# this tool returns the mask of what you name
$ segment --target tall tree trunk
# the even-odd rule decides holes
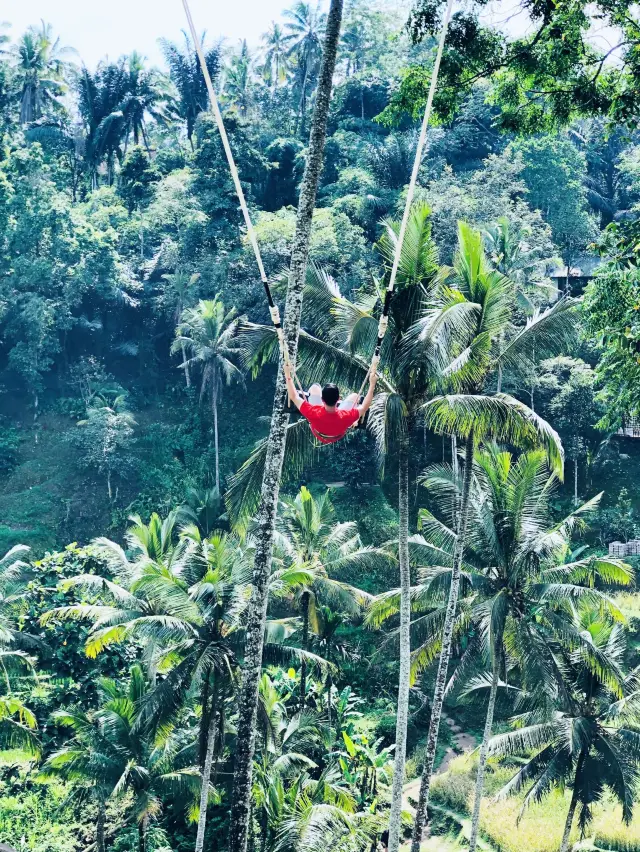
[[[488,753],[488,745],[492,735],[493,720],[499,681],[501,659],[498,647],[502,642],[501,637],[496,644],[494,654],[492,680],[482,742],[479,757],[476,781],[474,804],[469,845],[469,852],[475,852],[476,848],[479,829],[480,813],[484,784],[484,776]]]
[[[191,383],[189,366],[187,360],[185,347],[184,343],[181,343],[181,347],[184,367],[185,379],[187,388],[191,388]]]
[[[281,363],[277,380],[257,521],[252,593],[248,613],[242,686],[238,702],[238,726],[228,852],[245,852],[246,848],[259,683],[261,668],[268,592],[276,514],[289,415],[286,405],[286,389]],[[324,47],[305,170],[301,186],[295,233],[293,241],[284,320],[284,330],[291,357],[295,363],[313,215],[325,144],[327,121],[342,18],[343,0],[331,0],[326,26]]]
[[[101,797],[98,803],[98,811],[96,823],[96,852],[105,852],[105,828],[106,808],[104,800]]]
[[[195,848],[195,852],[203,852],[206,826],[209,790],[216,740],[216,714],[217,678],[214,685],[211,710],[207,733],[207,745],[204,766],[202,773],[202,778],[200,798],[200,805]]]
[[[389,852],[397,852],[399,844],[402,803],[402,795],[405,773],[406,746],[408,722],[410,676],[410,621],[411,617],[410,596],[410,572],[408,542],[409,511],[408,452],[408,440],[405,435],[400,444],[399,451],[399,568],[401,589],[399,647],[400,667],[398,693],[394,767],[389,824]]]
[[[574,506],[577,507],[578,505],[578,459],[577,454],[574,460]]]
[[[569,841],[578,800],[577,793],[578,786],[577,782],[582,772],[585,757],[585,753],[583,749],[578,758],[574,780],[574,786],[571,799],[570,806],[568,811],[559,852],[568,852],[569,848]]]
[[[199,730],[198,763],[201,772],[203,772],[207,748],[207,734],[209,727],[209,713],[210,673],[208,670],[204,676],[201,697],[201,722]]]
[[[302,632],[302,646],[304,651],[308,651],[309,639],[309,607],[310,599],[309,592],[305,591],[302,595],[301,599],[302,619],[303,623]],[[307,667],[306,658],[301,661],[300,676],[300,706],[303,708],[306,702],[306,693]]]
[[[412,837],[411,852],[419,852],[426,819],[430,784],[433,771],[440,723],[447,679],[448,667],[451,651],[453,630],[455,621],[466,530],[468,521],[470,488],[473,470],[474,439],[472,430],[467,440],[463,476],[462,497],[457,525],[457,540],[454,555],[451,583],[445,618],[442,641],[442,647],[439,660],[427,743],[425,753],[424,766]]]
[[[327,696],[327,718],[329,731],[331,731],[333,711],[332,704],[332,686],[333,686],[331,673],[332,672],[328,671],[325,684],[326,682],[325,688]],[[330,663],[329,656],[326,660]]]
[[[138,852],[147,852],[147,839],[148,821],[148,817],[149,816],[145,815],[138,824]]]
[[[220,494],[220,481],[219,458],[219,444],[218,421],[218,401],[217,386],[214,384],[212,395],[212,404],[214,424],[214,437],[215,459],[215,485],[217,494]]]

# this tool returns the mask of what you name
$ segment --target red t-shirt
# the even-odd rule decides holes
[[[305,399],[300,408],[300,413],[309,421],[312,433],[322,444],[332,444],[344,436],[350,426],[357,422],[360,416],[359,409],[355,408],[330,412],[322,405],[312,405]]]

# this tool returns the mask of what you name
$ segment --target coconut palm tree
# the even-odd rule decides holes
[[[141,699],[136,723],[140,729],[156,730],[157,725],[171,723],[189,695],[199,695],[202,708],[199,739],[199,760],[202,783],[196,849],[202,850],[211,777],[216,756],[222,748],[225,726],[225,698],[230,689],[229,679],[237,664],[242,614],[246,607],[250,576],[249,562],[236,537],[217,532],[204,539],[196,528],[187,528],[178,539],[175,534],[177,515],[174,511],[163,521],[155,514],[147,525],[135,517],[126,537],[130,558],[117,544],[106,539],[98,539],[96,543],[119,584],[91,575],[74,577],[67,585],[87,587],[97,592],[104,603],[59,608],[45,617],[85,619],[94,622],[87,641],[87,653],[94,656],[112,643],[134,638],[143,641],[147,669],[153,686]],[[169,671],[161,680],[155,674],[159,667]]]
[[[319,1],[314,8],[311,4],[298,0],[292,8],[284,11],[286,38],[290,56],[296,61],[295,80],[299,93],[298,116],[298,122],[304,121],[310,85],[318,70],[323,50],[322,44],[328,17],[322,12],[322,5]]]
[[[19,87],[17,94],[20,104],[20,123],[25,124],[38,120],[49,111],[58,112],[63,109],[59,99],[67,90],[66,76],[70,74],[74,65],[68,58],[75,51],[61,45],[59,38],[54,38],[51,25],[42,21],[40,28],[30,27],[22,36],[13,48],[13,64],[15,79]]]
[[[116,543],[102,537],[94,543],[113,575],[116,582],[94,575],[80,575],[65,582],[64,589],[77,586],[91,590],[99,602],[60,607],[43,616],[43,623],[53,617],[92,621],[86,644],[87,655],[94,656],[113,644],[132,640],[140,642],[151,686],[140,699],[135,725],[142,731],[155,731],[173,723],[188,698],[195,696],[201,707],[198,743],[198,759],[201,781],[196,850],[202,852],[211,785],[226,730],[226,699],[232,694],[237,663],[242,650],[243,618],[249,599],[251,573],[250,550],[242,546],[236,535],[217,531],[204,538],[197,527],[188,527],[176,536],[177,511],[162,520],[155,513],[146,525],[136,516],[126,535],[127,553]],[[303,652],[282,646],[291,631],[271,630],[268,647],[274,659],[301,659]],[[157,671],[167,672],[161,678]]]
[[[168,302],[172,307],[172,315],[175,328],[179,326],[182,314],[188,302],[192,301],[195,286],[200,278],[200,273],[189,274],[186,270],[179,269],[172,273],[163,274],[162,278],[169,284]],[[183,361],[182,365],[185,375],[186,388],[191,387],[191,381],[188,361],[184,341],[180,341],[180,349]]]
[[[476,849],[485,768],[498,691],[510,667],[516,667],[529,689],[546,690],[557,674],[547,642],[560,630],[565,637],[571,628],[565,623],[567,601],[585,600],[621,615],[596,585],[627,585],[633,577],[631,569],[616,559],[595,556],[567,562],[572,531],[584,528],[584,518],[597,509],[600,494],[560,521],[553,521],[550,503],[557,478],[549,472],[544,454],[538,450],[525,453],[515,461],[510,453],[491,445],[475,454],[470,502],[471,523],[466,537],[464,562],[468,595],[465,649],[447,689],[467,686],[467,693],[489,690],[484,734],[480,751],[470,841],[470,852]],[[411,593],[418,609],[445,593],[456,546],[455,509],[459,502],[460,479],[451,467],[439,464],[426,471],[425,482],[436,501],[438,517],[423,509],[420,514],[422,536],[413,541],[415,555],[430,567],[424,571],[423,584]],[[429,630],[421,646],[414,653],[414,676],[436,657],[441,640],[441,620],[424,620]],[[387,607],[391,602],[391,595],[385,595]]]
[[[171,351],[187,351],[191,356],[184,365],[197,365],[202,371],[200,398],[209,393],[214,423],[215,472],[215,488],[220,492],[219,448],[218,423],[218,406],[223,386],[235,383],[245,384],[241,370],[234,363],[238,356],[238,350],[234,343],[234,338],[238,323],[235,309],[225,313],[224,305],[217,294],[213,300],[201,300],[196,307],[185,309],[182,314],[180,324],[176,330],[176,337]]]
[[[282,27],[276,22],[272,22],[268,31],[262,35],[262,54],[263,58],[262,73],[266,82],[275,90],[286,81],[287,75],[290,67],[288,46],[287,39]]]
[[[106,738],[99,714],[80,710],[56,710],[52,715],[52,720],[55,724],[65,728],[71,732],[72,736],[63,746],[48,757],[42,768],[43,777],[56,776],[74,785],[76,795],[81,799],[92,799],[97,807],[96,830],[96,852],[106,852],[105,832],[106,810],[107,801],[113,793],[121,771],[121,760],[115,752],[113,741]]]
[[[250,108],[252,99],[252,74],[253,60],[246,39],[241,41],[239,51],[234,54],[229,65],[225,70],[224,85],[224,95],[227,100],[238,109],[242,117],[246,118]]]
[[[583,835],[591,819],[593,804],[601,800],[606,788],[621,803],[623,822],[629,823],[632,817],[637,784],[640,779],[640,673],[637,669],[626,675],[623,670],[626,644],[622,627],[586,605],[578,607],[574,612],[573,630],[583,641],[558,644],[556,651],[557,667],[563,678],[557,685],[552,709],[533,709],[516,717],[517,730],[492,738],[488,753],[495,755],[526,755],[526,762],[498,794],[501,798],[516,793],[530,785],[524,799],[522,812],[533,802],[540,801],[553,789],[572,785],[572,790],[559,852],[567,852],[576,811],[580,807],[578,824]]]
[[[150,687],[140,666],[136,665],[131,668],[129,684],[125,688],[105,678],[100,681],[103,703],[96,715],[103,735],[103,742],[108,743],[108,754],[113,762],[116,776],[112,797],[131,796],[130,810],[138,825],[138,852],[147,852],[147,835],[150,823],[161,811],[163,798],[169,795],[183,798],[186,803],[200,788],[200,774],[197,767],[182,765],[180,738],[165,731],[158,737],[141,734],[139,722],[139,708],[143,706]]]
[[[484,311],[449,283],[450,270],[438,268],[435,248],[430,236],[429,207],[418,202],[413,209],[402,249],[396,291],[390,306],[390,320],[379,370],[382,388],[369,411],[368,427],[375,439],[381,461],[393,446],[399,457],[399,563],[403,598],[400,633],[400,676],[395,775],[390,838],[391,852],[398,843],[403,783],[410,672],[409,470],[410,440],[426,406],[443,383],[463,388],[489,370],[490,362],[482,347],[491,347],[492,333],[500,333],[509,324],[512,287],[506,278],[482,266],[483,284],[478,286],[473,270],[483,256],[480,236],[461,225],[461,240],[468,237],[473,247],[465,254],[461,248],[457,273],[463,282],[469,264],[475,295],[486,303]],[[364,377],[377,332],[376,312],[380,310],[383,286],[354,303],[340,296],[335,283],[327,276],[312,270],[308,280],[305,319],[317,334],[302,334],[297,372],[306,380],[331,378],[351,387]],[[487,397],[464,398],[478,419],[482,440],[495,431],[506,439],[530,445],[542,442],[557,462],[559,441],[552,429],[518,401],[503,395],[498,402]],[[250,480],[260,468],[265,446],[259,448],[232,482],[229,496],[231,510],[252,511]],[[274,335],[271,329],[246,326],[247,346],[257,364],[274,354]],[[532,322],[530,332],[549,333],[563,315],[564,304]],[[398,225],[389,223],[379,247],[389,267],[393,261]],[[293,445],[293,465],[302,465],[306,447],[300,439]],[[435,399],[439,407],[435,411],[442,412],[445,402]],[[478,321],[475,326],[470,318],[476,313]],[[468,455],[474,442],[469,440]]]
[[[174,114],[174,104],[167,78],[155,69],[145,69],[144,58],[135,51],[126,58],[125,68],[126,74],[124,96],[116,108],[115,115],[121,117],[125,156],[130,136],[136,146],[143,141],[148,154],[150,150],[147,127],[149,117],[158,123],[166,126]]]
[[[176,108],[178,114],[185,123],[188,140],[193,151],[193,138],[197,117],[208,108],[208,96],[205,82],[199,64],[199,60],[192,41],[187,33],[183,33],[185,42],[183,48],[165,39],[160,40],[161,48],[169,69],[169,76],[178,93]],[[204,47],[206,34],[202,33],[200,42],[211,79],[215,81],[221,69],[220,45],[209,48]]]
[[[28,579],[28,566],[24,559],[30,549],[23,545],[16,545],[0,557],[0,663],[2,667],[4,688],[0,697],[0,742],[4,748],[20,748],[37,756],[40,752],[40,745],[36,736],[37,722],[34,713],[22,702],[21,687],[25,678],[36,679],[35,660],[32,655],[34,651],[46,651],[46,646],[37,638],[18,628],[16,622],[20,609],[20,601]]]
[[[520,329],[514,326],[515,286],[508,278],[490,267],[485,256],[481,234],[461,222],[459,228],[459,246],[454,263],[453,280],[456,286],[449,291],[448,309],[459,315],[462,333],[455,359],[447,370],[454,387],[465,392],[432,399],[424,407],[426,424],[438,433],[456,435],[466,441],[459,508],[456,521],[456,551],[454,556],[425,757],[412,841],[412,852],[419,852],[434,762],[452,644],[469,512],[474,453],[477,447],[488,441],[495,440],[522,447],[544,446],[553,470],[561,472],[563,456],[559,438],[555,431],[524,404],[505,394],[490,395],[483,392],[491,375],[506,368],[522,372],[530,369],[530,354],[535,340],[537,353],[566,343],[573,331],[571,319],[574,302],[560,301],[543,313],[537,313]],[[414,334],[417,341],[424,333],[417,323]]]
[[[238,746],[236,750],[229,839],[229,852],[245,852],[249,824],[251,785],[259,681],[261,672],[271,565],[280,482],[289,420],[283,371],[279,370],[277,379],[267,452],[261,474],[262,484],[256,524],[252,595],[248,616],[242,686],[238,704]],[[305,168],[300,190],[297,220],[291,248],[291,259],[283,326],[286,344],[294,362],[297,354],[303,294],[311,236],[311,227],[324,151],[333,79],[342,18],[343,0],[331,0],[325,33],[323,53]]]
[[[329,490],[316,499],[305,486],[293,499],[283,499],[278,547],[293,568],[308,572],[308,579],[296,586],[293,592],[297,607],[302,616],[302,648],[308,652],[310,645],[310,628],[316,636],[319,632],[318,606],[324,601],[340,605],[344,611],[356,615],[371,599],[371,595],[331,576],[339,572],[355,568],[365,571],[380,562],[388,563],[390,558],[388,553],[378,548],[363,546],[354,522],[335,523]],[[300,703],[304,708],[306,696],[307,663],[302,660],[300,676]]]

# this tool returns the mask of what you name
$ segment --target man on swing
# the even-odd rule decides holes
[[[334,384],[327,384],[322,388],[316,384],[310,388],[308,400],[301,398],[296,389],[292,378],[290,365],[285,365],[284,369],[287,389],[289,398],[308,421],[313,435],[323,444],[335,443],[343,437],[351,426],[366,414],[373,400],[377,378],[376,364],[372,364],[369,376],[369,389],[361,405],[357,405],[358,394],[352,393],[345,400],[340,401],[339,388]]]

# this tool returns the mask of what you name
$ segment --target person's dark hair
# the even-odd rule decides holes
[[[322,392],[322,398],[323,402],[329,406],[335,406],[339,399],[339,391],[338,387],[334,384],[328,384],[323,387]]]

